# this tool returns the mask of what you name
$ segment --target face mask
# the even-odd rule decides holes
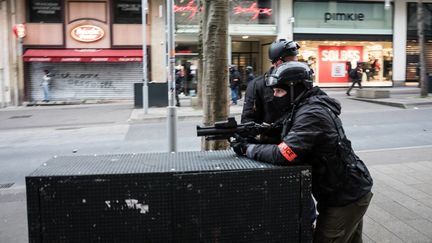
[[[273,102],[277,109],[282,112],[288,112],[291,107],[291,101],[290,96],[288,93],[282,97],[278,97],[274,96],[273,98]]]

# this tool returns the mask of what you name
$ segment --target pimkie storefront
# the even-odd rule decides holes
[[[294,26],[294,39],[300,43],[299,57],[300,61],[305,61],[315,72],[315,84],[322,86],[349,86],[348,70],[359,63],[363,70],[363,86],[392,86],[392,61],[393,57],[392,38],[393,29],[392,20],[392,10],[385,10],[383,2],[342,2],[294,1],[294,8],[295,21]]]

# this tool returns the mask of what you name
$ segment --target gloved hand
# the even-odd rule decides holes
[[[234,139],[230,141],[230,144],[236,154],[240,156],[245,156],[247,148],[248,148],[249,144],[246,138],[244,138],[237,134],[234,134]]]

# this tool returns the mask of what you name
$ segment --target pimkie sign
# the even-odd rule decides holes
[[[83,42],[94,42],[99,40],[104,37],[105,33],[103,29],[97,26],[93,25],[80,25],[82,26],[78,26],[73,29],[72,28],[71,34],[72,38],[78,41]]]

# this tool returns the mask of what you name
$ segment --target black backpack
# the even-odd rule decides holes
[[[349,77],[353,79],[357,79],[358,78],[357,69],[352,69],[349,73]]]

